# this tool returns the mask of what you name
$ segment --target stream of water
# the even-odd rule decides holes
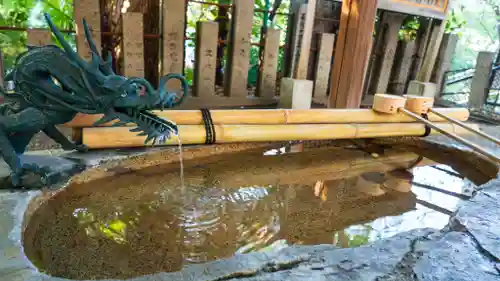
[[[185,187],[184,178],[184,170],[183,151],[182,142],[181,140],[180,133],[179,133],[175,136],[177,136],[178,145],[179,153],[180,173],[180,177],[181,185],[182,192],[184,192]]]

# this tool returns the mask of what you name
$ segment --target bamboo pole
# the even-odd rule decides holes
[[[349,139],[383,137],[410,136],[422,136],[425,132],[425,126],[417,123],[380,123],[378,124],[306,124],[300,125],[215,125],[216,143],[262,142],[275,141],[314,140]],[[136,135],[136,133],[129,132],[130,127],[94,127],[92,128],[83,128],[82,135],[82,143],[93,149],[103,148],[144,147],[145,137]],[[205,127],[201,125],[179,125],[179,134],[183,144],[204,144],[206,136]],[[448,123],[439,123],[434,127],[459,133],[465,133],[469,131]],[[162,145],[178,145],[178,140],[174,136]]]
[[[500,158],[477,145],[455,134],[450,132],[445,129],[440,127],[435,124],[404,108],[399,108],[399,112],[400,111],[404,113],[418,121],[443,134],[463,144],[480,153],[489,158],[497,163],[500,163]],[[468,127],[466,131],[471,131]],[[472,128],[475,130],[477,128]]]
[[[212,119],[214,124],[218,125],[222,124],[226,125],[277,124],[322,124],[365,123],[395,123],[416,122],[414,119],[401,113],[395,114],[389,114],[379,113],[369,109],[307,109],[303,110],[281,109],[268,109],[246,110],[236,109],[238,110],[211,110]],[[198,110],[166,110],[164,111],[154,111],[154,113],[161,117],[172,121],[180,125],[203,125],[202,113]],[[63,126],[68,127],[79,128],[84,127],[92,127],[93,123],[102,117],[102,115],[89,115],[79,114],[70,122]],[[464,108],[437,108],[435,112],[460,121],[466,121],[469,117],[469,111]],[[442,122],[446,120],[436,114],[429,114],[429,120],[436,122]],[[110,126],[114,122],[110,122],[102,126]]]
[[[462,122],[447,116],[437,111],[430,107],[429,111],[442,118],[450,122],[460,126],[472,132],[481,136],[486,139],[490,140],[498,145],[500,145],[500,140],[497,139],[479,130],[477,130],[473,128]]]

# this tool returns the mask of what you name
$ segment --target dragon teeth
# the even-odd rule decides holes
[[[139,127],[135,127],[137,128],[130,129],[129,131],[132,132],[140,132],[143,130]]]

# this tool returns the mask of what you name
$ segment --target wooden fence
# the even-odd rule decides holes
[[[280,75],[291,76],[315,81],[313,102],[321,106],[326,106],[330,89],[332,68],[336,46],[335,38],[340,20],[340,12],[339,8],[329,10],[330,14],[326,18],[324,6],[338,1],[319,0],[313,12],[307,10],[307,4],[294,5],[291,9],[287,33],[286,53],[283,73],[278,73],[278,54],[280,46],[280,30],[268,28],[264,42],[260,47],[263,55],[260,63],[258,84],[254,95],[249,95],[247,84],[251,43],[250,41],[254,7],[254,0],[232,0],[231,36],[228,41],[228,63],[225,68],[225,81],[223,95],[215,92],[216,57],[218,44],[218,23],[205,21],[197,23],[194,78],[191,94],[186,101],[179,109],[188,109],[251,106],[274,106],[277,102]],[[364,89],[365,102],[369,103],[370,96],[378,92],[404,94],[410,80],[430,81],[440,83],[445,72],[449,67],[453,51],[457,41],[455,35],[445,35],[443,41],[444,22],[423,18],[415,40],[411,41],[402,41],[398,39],[399,29],[407,16],[399,13],[380,10],[381,18],[377,26]],[[163,0],[163,29],[161,37],[162,54],[160,60],[162,76],[169,73],[183,73],[185,46],[185,0]],[[144,77],[146,67],[144,56],[144,37],[143,26],[145,14],[128,12],[122,15],[121,26],[121,57],[123,69],[119,72],[126,76]],[[101,45],[101,15],[98,1],[74,0],[75,20],[77,26],[76,39],[78,53],[86,59],[90,60],[90,52],[83,35],[82,18],[86,19],[90,26],[98,49]],[[40,29],[28,29],[28,44],[37,45],[51,44],[52,38],[48,30]],[[300,42],[311,42],[304,46]],[[172,83],[169,88],[178,86]]]
[[[442,86],[445,72],[449,70],[454,51],[458,42],[458,37],[454,34],[443,34],[445,22],[421,18],[419,28],[416,32],[416,38],[412,40],[399,40],[400,28],[406,16],[402,14],[391,12],[384,12],[381,16],[373,46],[365,86],[365,99],[368,99],[376,93],[387,93],[399,95],[406,93],[410,81],[415,80],[426,82],[432,82],[437,84],[437,96]]]

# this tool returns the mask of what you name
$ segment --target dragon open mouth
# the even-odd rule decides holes
[[[149,111],[132,108],[114,108],[114,112],[106,115],[94,124],[95,125],[106,123],[116,119],[120,120],[112,125],[114,126],[118,126],[130,123],[136,124],[135,128],[130,129],[131,132],[136,132],[138,136],[146,136],[145,143],[146,144],[151,141],[155,144],[161,144],[165,143],[167,139],[170,139],[172,134],[178,135],[178,128],[176,124],[168,120],[162,118]]]

